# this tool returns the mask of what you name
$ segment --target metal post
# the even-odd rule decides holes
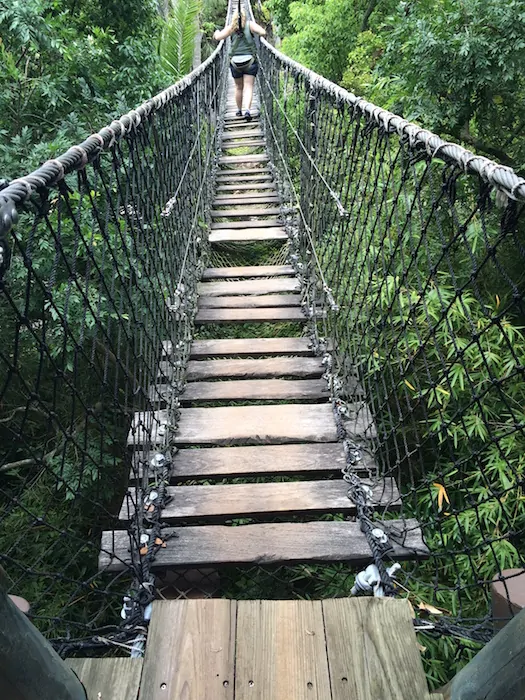
[[[31,622],[14,604],[0,584],[0,698],[14,700],[87,700],[87,694],[80,681]]]

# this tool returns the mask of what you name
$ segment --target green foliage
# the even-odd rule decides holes
[[[0,173],[3,177],[16,177],[37,166],[40,162],[61,152],[148,97],[160,88],[165,80],[156,52],[154,37],[159,21],[150,0],[127,0],[117,3],[64,0],[0,0],[0,61],[4,69],[0,72],[0,139],[2,150]]]
[[[469,145],[518,168],[523,168],[525,161],[525,149],[521,132],[525,125],[525,3],[521,0],[491,0],[466,0],[462,2],[428,0],[417,3],[402,3],[397,13],[389,21],[385,57],[379,71],[381,75],[395,74],[398,79],[398,103],[407,118],[420,120],[429,128],[465,141]]]
[[[195,41],[199,29],[198,20],[200,9],[200,0],[172,0],[170,10],[167,18],[163,24],[159,48],[160,57],[164,68],[172,76],[173,80],[177,80],[192,70]]]

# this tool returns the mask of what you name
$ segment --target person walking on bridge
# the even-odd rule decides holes
[[[229,36],[235,34],[231,42],[230,57],[230,66],[236,89],[235,91],[237,108],[236,116],[243,117],[243,101],[245,106],[244,116],[248,122],[252,119],[250,111],[253,95],[254,82],[258,71],[254,33],[262,37],[266,34],[265,29],[253,21],[247,21],[244,8],[241,12],[241,19],[239,23],[239,13],[235,13],[230,25],[221,30],[216,30],[213,36],[218,41],[225,39]]]

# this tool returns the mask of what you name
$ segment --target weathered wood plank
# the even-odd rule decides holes
[[[376,700],[380,698],[391,700],[422,700],[428,697],[428,690],[412,621],[411,611],[408,601],[367,597],[363,598],[340,598],[322,601],[328,657],[332,686],[333,700],[347,700],[354,697],[364,700]]]
[[[252,600],[238,602],[235,700],[252,700],[256,698],[267,700],[331,700],[331,696],[321,601],[297,601]]]
[[[162,533],[168,537],[166,549],[161,547],[152,563],[153,568],[169,567],[216,567],[222,565],[241,565],[254,563],[272,565],[290,565],[300,563],[326,563],[342,561],[363,565],[372,562],[372,554],[358,522],[338,521],[317,521],[305,523],[275,523],[248,525],[232,527],[223,525],[193,526],[178,528],[166,528]],[[393,550],[389,557],[394,560],[409,560],[429,557],[429,551],[423,541],[420,528],[415,519],[385,521],[381,526],[387,532],[407,533],[393,540]],[[105,531],[103,535],[99,565],[100,569],[111,571],[121,570],[130,563],[129,538],[127,531]]]
[[[211,226],[211,230],[214,231],[225,229],[237,229],[260,228],[282,228],[282,222],[278,219],[258,219],[256,220],[249,220],[235,221],[235,220],[224,222],[214,222]]]
[[[186,385],[183,393],[180,398],[183,404],[214,401],[225,401],[270,400],[274,401],[293,400],[313,400],[318,401],[330,399],[330,393],[326,381],[321,379],[286,380],[282,379],[258,379],[256,380],[238,380],[203,382],[191,382]]]
[[[236,602],[222,599],[184,600],[155,601],[148,635],[139,700],[234,700],[235,628]]]
[[[223,210],[211,209],[211,218],[236,218],[243,217],[266,216],[277,216],[281,214],[281,210],[280,207],[257,208],[255,207],[250,207],[235,209],[225,209]]]
[[[278,192],[273,182],[255,182],[251,184],[226,184],[217,186],[216,191],[219,195],[228,192],[248,191],[257,192]]]
[[[164,410],[135,413],[128,436],[128,444],[135,446],[149,444],[157,445],[164,442],[167,433],[173,433],[171,437],[172,443],[188,445],[209,444],[221,445],[280,444],[295,442],[334,442],[338,439],[331,405],[291,404],[266,406],[244,406],[201,408],[183,408],[177,432],[169,425],[168,412]],[[368,437],[369,423],[363,420],[362,424],[355,423],[355,438]]]
[[[262,139],[254,139],[250,140],[237,138],[236,140],[222,140],[222,151],[223,153],[227,152],[236,148],[244,148],[249,147],[258,148],[262,148],[266,146],[266,141]]]
[[[252,181],[255,180],[273,180],[273,176],[269,168],[257,166],[257,167],[241,169],[242,168],[231,169],[223,171],[218,171],[216,174],[217,181],[221,183],[226,180]]]
[[[259,296],[255,295],[245,296],[223,296],[211,297],[201,296],[198,300],[199,307],[204,308],[246,308],[291,307],[299,307],[301,304],[301,296],[298,294],[281,294],[279,295],[263,295]]]
[[[285,322],[305,322],[306,318],[301,308],[295,307],[273,307],[271,308],[200,308],[197,313],[195,319],[196,323],[203,323],[220,324],[224,323]]]
[[[202,276],[202,280],[207,280],[232,278],[255,277],[290,276],[296,274],[292,265],[262,265],[260,266],[230,267],[218,267],[205,269]]]
[[[143,660],[134,658],[74,658],[66,660],[87,691],[87,700],[135,700],[138,696]]]
[[[331,443],[321,444],[302,444],[217,448],[183,449],[178,451],[173,457],[172,480],[177,481],[188,479],[217,479],[227,477],[270,475],[288,476],[293,475],[335,475],[340,473],[345,463],[344,449],[341,443]],[[135,452],[133,456],[133,465],[131,477],[136,476],[142,479],[143,469],[150,470],[148,453]],[[377,469],[372,457],[366,456],[361,467]]]
[[[219,159],[219,165],[230,165],[250,163],[264,163],[269,162],[270,158],[267,154],[255,154],[253,155],[229,156],[224,156]]]
[[[210,243],[240,242],[286,240],[288,237],[284,228],[274,227],[264,227],[260,228],[254,227],[245,229],[227,229],[219,231],[213,231],[209,234],[208,239]]]
[[[263,131],[259,129],[255,129],[251,128],[253,129],[233,130],[224,133],[226,134],[223,137],[223,141],[231,139],[239,138],[254,137],[260,137],[264,136]]]
[[[251,280],[229,281],[207,282],[199,283],[197,289],[199,296],[222,296],[245,295],[262,295],[279,293],[284,292],[296,292],[301,290],[301,286],[298,278],[271,278],[261,280],[257,279]]]
[[[278,195],[268,194],[249,194],[251,195],[239,196],[216,196],[212,203],[214,207],[229,205],[233,206],[238,205],[267,204],[271,204],[280,202],[280,199]]]
[[[250,356],[267,355],[287,355],[312,356],[313,352],[309,338],[301,337],[297,338],[253,338],[197,340],[193,341],[191,346],[190,357],[194,359],[208,357],[230,355],[246,355]],[[167,348],[165,353],[169,354],[171,348]]]
[[[220,445],[251,444],[280,444],[290,442],[334,442],[338,439],[331,406],[326,405],[293,404],[272,406],[217,407],[209,408],[190,408],[182,409],[178,432],[173,437],[174,444],[216,444]]]
[[[225,520],[232,518],[251,517],[265,519],[281,516],[326,514],[330,513],[355,514],[356,510],[355,504],[348,496],[348,483],[341,479],[275,483],[257,483],[245,484],[169,486],[166,491],[171,499],[162,512],[162,519],[167,522],[180,520],[187,521],[206,518]],[[400,507],[401,501],[395,480],[391,478],[385,478],[376,483],[364,479],[362,483],[372,488],[371,505],[394,510]],[[125,496],[118,519],[125,521],[130,519],[134,512],[135,489],[131,488]]]
[[[225,378],[246,379],[279,378],[284,377],[307,378],[318,378],[322,376],[325,370],[322,359],[317,357],[307,358],[278,357],[263,359],[225,359],[203,360],[190,360],[187,369],[187,381],[193,381]]]

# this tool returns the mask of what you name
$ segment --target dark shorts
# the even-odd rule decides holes
[[[232,63],[230,63],[230,67],[232,75],[234,79],[242,78],[244,74],[245,75],[250,75],[256,77],[258,70],[258,65],[257,61],[254,61],[249,68],[245,69],[241,67],[234,67]]]

